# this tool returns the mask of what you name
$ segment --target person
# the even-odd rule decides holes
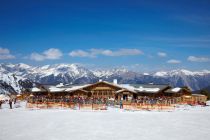
[[[17,98],[14,99],[14,104],[16,104],[16,102]]]
[[[123,109],[123,104],[121,99],[120,102],[120,109]]]
[[[2,103],[3,103],[0,99],[0,108],[1,110]]]
[[[12,100],[10,99],[9,101],[10,109],[12,109]]]

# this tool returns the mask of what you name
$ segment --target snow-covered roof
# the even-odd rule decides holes
[[[73,86],[65,89],[65,91],[69,92],[73,91],[84,88],[85,87],[89,85],[81,85],[79,86]]]
[[[160,91],[168,87],[168,85],[161,85],[147,84],[138,84],[134,85],[130,84],[121,84],[120,86],[129,90],[136,92],[142,92],[155,93]]]
[[[39,88],[35,87],[31,88],[31,91],[34,92],[42,92],[43,90]]]
[[[179,87],[174,87],[176,88],[172,88],[165,91],[165,92],[172,93],[177,93],[181,91],[183,89]]]
[[[55,86],[57,87],[63,87],[64,85],[65,84],[61,83],[57,85]]]
[[[48,91],[49,89],[49,92],[60,92],[65,91],[65,88],[61,88],[53,87],[49,87]]]
[[[135,89],[135,87],[134,87],[129,84],[119,84],[121,85],[117,85],[119,86],[124,89],[122,89],[122,90],[126,89],[131,91],[132,92],[136,92]],[[120,90],[119,92],[121,92]]]
[[[160,91],[160,88],[148,88],[140,87],[135,89],[138,91],[143,92],[151,92],[152,93]]]
[[[125,91],[129,91],[134,93],[141,92],[155,93],[167,88],[168,87],[170,86],[166,85],[162,85],[146,84],[134,84],[136,85],[128,84],[122,84],[110,83],[106,81],[102,81],[102,82],[113,86],[118,87],[118,91],[115,92],[118,93]],[[43,89],[39,88],[36,87],[32,88],[32,92],[37,92],[46,91],[44,90],[45,89],[50,92],[71,92],[77,90],[82,90],[89,86],[93,85],[95,84],[78,85],[72,85],[66,86],[62,84],[61,84],[54,86],[48,85],[44,85],[44,88],[44,89]],[[179,88],[174,88],[174,90],[177,90]]]
[[[115,92],[118,93],[125,91],[125,89],[122,89],[117,91]]]
[[[158,92],[168,86],[166,85],[142,85],[144,84],[140,85],[135,85],[125,84],[121,84],[120,86],[125,89],[129,90],[133,92],[143,92],[154,93]],[[120,92],[119,90],[118,92]]]
[[[178,92],[182,89],[180,87],[176,87],[176,88],[171,89],[171,91],[176,92]]]

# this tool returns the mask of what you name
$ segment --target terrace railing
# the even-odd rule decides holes
[[[57,108],[57,109],[61,108],[65,109],[84,110],[105,110],[109,107],[113,107],[120,108],[120,107],[127,110],[170,110],[175,108],[176,104],[180,104],[181,103],[179,99],[178,98],[174,98],[166,99],[167,98],[151,99],[147,98],[147,99],[136,100],[126,101],[122,101],[103,99],[82,99],[78,98],[68,99],[43,99],[34,98],[36,99],[32,99],[28,100],[27,104],[27,108],[33,108],[46,109]]]

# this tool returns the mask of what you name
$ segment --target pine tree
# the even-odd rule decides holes
[[[200,91],[200,94],[205,95],[206,95],[208,100],[210,99],[210,94],[206,89],[205,91],[204,89]]]

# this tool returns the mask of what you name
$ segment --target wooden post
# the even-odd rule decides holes
[[[48,99],[46,102],[47,108],[48,110]]]

